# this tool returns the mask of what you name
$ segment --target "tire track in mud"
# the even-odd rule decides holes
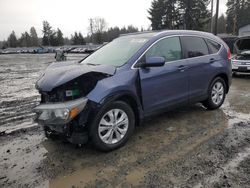
[[[0,55],[0,135],[12,133],[12,131],[16,131],[29,128],[33,126],[36,127],[37,125],[36,123],[32,123],[34,116],[33,108],[37,105],[40,99],[39,93],[35,90],[35,83],[41,73],[54,59],[54,54],[13,54],[11,55]],[[75,58],[77,60],[82,58],[80,55]]]
[[[0,125],[0,132],[2,136],[17,131],[37,126],[37,124],[33,122],[34,115],[33,109],[38,103],[40,99],[39,95],[35,88],[35,82],[42,71],[48,66],[48,62],[53,61],[53,54],[39,55],[31,55],[33,54],[26,55],[20,54],[22,55],[0,55],[0,65],[1,69],[0,74]]]

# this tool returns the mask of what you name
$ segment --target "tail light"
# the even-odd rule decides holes
[[[229,61],[231,58],[231,53],[229,47],[227,50],[227,57]]]

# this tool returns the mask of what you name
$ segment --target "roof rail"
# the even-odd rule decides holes
[[[129,33],[121,34],[118,36],[123,36],[136,35],[150,33],[155,33],[160,32],[155,30],[153,31],[145,31],[139,32]]]

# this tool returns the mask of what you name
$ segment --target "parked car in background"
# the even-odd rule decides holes
[[[148,32],[124,35],[114,40],[79,62],[63,62],[51,64],[45,71],[37,82],[36,87],[41,95],[41,104],[35,108],[38,122],[43,125],[47,137],[58,134],[75,144],[82,144],[90,140],[96,148],[105,151],[113,150],[124,145],[132,134],[136,125],[140,124],[146,117],[181,106],[200,102],[209,110],[217,109],[222,105],[230,87],[232,70],[230,60],[230,51],[227,45],[219,38],[211,34],[202,32],[177,30],[179,31]]]
[[[246,37],[242,37],[237,40],[234,45],[236,51],[236,55],[232,57],[232,68],[233,74],[238,73],[250,73],[250,36]]]

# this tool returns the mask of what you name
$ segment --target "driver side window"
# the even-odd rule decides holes
[[[178,60],[182,59],[182,53],[180,41],[179,37],[169,37],[171,38],[166,38],[161,40],[155,44],[146,52],[145,56],[146,58],[151,57],[164,57],[166,62]]]

